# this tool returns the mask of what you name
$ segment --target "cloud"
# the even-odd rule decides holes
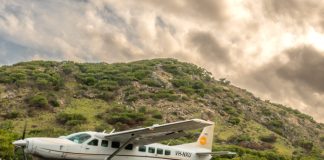
[[[318,1],[311,0],[305,1],[307,0],[287,0],[283,1],[277,0],[265,0],[263,4],[263,8],[265,12],[266,15],[271,16],[272,19],[276,21],[281,20],[285,18],[289,19],[299,24],[300,25],[304,25],[307,23],[312,22],[313,18],[319,15],[319,14],[323,8],[323,3]]]
[[[215,62],[216,65],[218,63],[223,64],[230,64],[231,61],[229,53],[227,49],[220,44],[217,40],[211,33],[205,32],[198,32],[194,31],[190,33],[189,34],[188,39],[189,47],[191,48],[195,48],[199,51],[198,52],[204,61],[210,61]]]
[[[318,120],[323,121],[324,114],[323,110],[324,106],[322,99],[324,96],[324,84],[322,83],[324,80],[324,52],[321,52],[310,46],[303,45],[292,48],[286,50],[281,54],[274,58],[267,64],[251,72],[245,80],[245,84],[251,87],[257,88],[258,92],[267,92],[266,97],[288,104],[296,108],[312,115]]]
[[[146,0],[144,3],[158,8],[167,13],[176,15],[188,19],[202,19],[210,21],[222,21],[227,17],[225,8],[226,4],[223,0],[216,1],[208,0],[202,0],[198,1],[194,0],[190,0],[170,1],[155,1]]]
[[[313,90],[320,93],[324,93],[324,55],[323,57],[324,52],[322,53],[309,46],[300,46],[302,47],[297,47],[289,50],[288,49],[286,53],[288,60],[288,62],[281,66],[277,71],[278,76],[286,80],[289,80],[295,83],[307,86],[311,88]]]
[[[323,96],[324,87],[320,82],[324,76],[321,71],[323,64],[322,56],[324,51],[322,43],[324,39],[324,20],[323,16],[324,2],[313,0],[265,0],[261,1],[247,0],[228,1],[224,0],[198,0],[156,1],[149,0],[137,1],[129,1],[103,0],[99,1],[77,0],[64,1],[34,0],[2,0],[0,4],[0,65],[35,59],[58,60],[68,60],[92,62],[122,62],[143,59],[165,57],[170,57],[194,63],[207,69],[213,73],[215,78],[228,78],[236,85],[254,92],[259,96],[290,105],[313,115],[320,119],[319,113],[323,113],[323,104],[319,101]]]

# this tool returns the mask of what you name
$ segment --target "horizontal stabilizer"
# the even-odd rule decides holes
[[[220,156],[227,155],[236,155],[236,153],[235,152],[225,151],[219,151],[215,152],[201,152],[195,153],[199,156],[203,156],[214,155]]]

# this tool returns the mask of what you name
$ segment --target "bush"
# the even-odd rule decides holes
[[[115,81],[106,80],[102,80],[100,81],[96,84],[96,88],[101,89],[99,90],[104,90],[113,91],[119,88],[119,86],[117,82]]]
[[[45,95],[39,94],[37,94],[31,97],[26,101],[28,101],[30,106],[32,107],[36,107],[43,108],[48,106],[48,102],[47,97],[43,96]]]
[[[324,136],[321,136],[320,139],[321,142],[324,142]]]
[[[48,96],[48,98],[47,98],[50,105],[52,105],[54,107],[59,107],[60,106],[60,102],[59,104],[58,99],[56,95],[52,93],[51,92]]]
[[[146,113],[147,112],[147,108],[144,106],[141,107],[137,110],[142,113]]]
[[[261,109],[261,113],[266,116],[271,116],[272,115],[271,111],[267,108],[266,107],[262,107]]]
[[[80,114],[70,113],[72,114],[66,113],[60,113],[56,116],[56,120],[59,124],[71,126],[80,125],[86,123],[87,120],[88,119],[81,114]]]
[[[146,78],[148,79],[144,79],[140,81],[140,83],[145,84],[152,87],[161,87],[164,85],[159,81],[154,79],[150,79]]]
[[[271,144],[267,143],[264,143],[260,142],[262,143],[253,142],[243,141],[239,143],[239,146],[252,149],[258,150],[262,150],[273,149],[273,146]]]
[[[231,83],[228,79],[227,81],[226,78],[221,78],[220,77],[219,82],[224,85],[229,85]]]
[[[14,146],[12,144],[13,141],[19,138],[19,137],[11,132],[10,132],[3,130],[0,129],[0,160],[1,158],[6,159],[13,159],[14,157]]]
[[[269,122],[269,126],[271,127],[278,128],[282,128],[283,126],[283,122],[279,120],[273,120]]]
[[[205,84],[201,81],[194,81],[192,85],[192,88],[196,90],[203,89],[205,89]]]
[[[20,114],[18,111],[14,111],[7,113],[4,117],[4,118],[9,119],[13,119],[17,118]]]
[[[314,145],[313,142],[305,140],[299,140],[298,142],[297,140],[297,145],[303,148],[308,151],[311,151],[312,150]]]
[[[235,144],[237,144],[241,142],[250,142],[252,139],[249,135],[245,134],[240,134],[242,135],[237,135],[229,137],[227,141],[230,143]]]
[[[159,111],[155,110],[154,110],[152,114],[152,117],[156,119],[162,119],[163,117],[161,113]]]
[[[230,117],[228,121],[230,124],[234,125],[238,125],[240,123],[240,119],[236,117]]]
[[[226,106],[224,107],[224,111],[230,115],[234,116],[238,116],[238,115],[237,111],[234,107]]]
[[[151,72],[147,70],[138,70],[134,72],[134,77],[138,80],[143,80],[145,78],[149,77],[151,74]]]
[[[67,75],[71,74],[73,71],[73,66],[75,65],[68,63],[64,64],[62,67],[62,71]]]
[[[160,90],[154,94],[150,95],[152,99],[156,100],[163,99],[167,99],[169,101],[174,101],[180,98],[179,97],[179,96],[174,94],[174,91],[172,90],[171,90],[164,89]]]
[[[87,78],[83,79],[83,82],[85,85],[92,86],[96,83],[97,80],[93,77],[85,77]]]
[[[109,116],[104,116],[107,123],[114,125],[115,125],[118,123],[124,124],[129,126],[131,127],[136,125],[143,124],[143,123],[147,118],[144,113],[136,112],[133,110],[127,108],[126,106],[116,104],[105,112],[109,114]]]
[[[39,89],[44,89],[48,87],[49,85],[49,81],[43,78],[37,78],[36,80],[36,84]]]
[[[108,102],[114,100],[114,99],[116,95],[114,92],[108,91],[105,91],[101,92],[101,93],[98,97],[103,100],[108,101]]]
[[[275,143],[277,139],[277,137],[273,134],[269,134],[271,135],[260,136],[259,139],[264,142],[271,143]]]

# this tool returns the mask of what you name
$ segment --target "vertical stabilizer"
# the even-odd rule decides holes
[[[212,150],[213,140],[214,128],[214,124],[211,124],[213,125],[204,128],[199,137],[196,143],[198,146],[199,147],[204,148],[210,150]]]
[[[177,147],[187,149],[191,149],[191,150],[196,148],[197,150],[198,151],[204,150],[206,152],[211,152],[213,143],[214,125],[215,125],[214,122],[208,121],[208,122],[210,125],[204,128],[199,137],[197,141],[192,143],[183,144],[179,145],[177,145]]]

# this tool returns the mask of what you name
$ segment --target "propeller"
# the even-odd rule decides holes
[[[27,141],[25,140],[27,125],[27,121],[25,121],[23,132],[21,137],[20,140],[14,141],[13,144],[15,146],[14,151],[14,155],[15,153],[14,157],[16,158],[16,153],[18,149],[21,149],[23,153],[23,156],[24,160],[28,160],[25,152],[25,149],[27,145]]]

